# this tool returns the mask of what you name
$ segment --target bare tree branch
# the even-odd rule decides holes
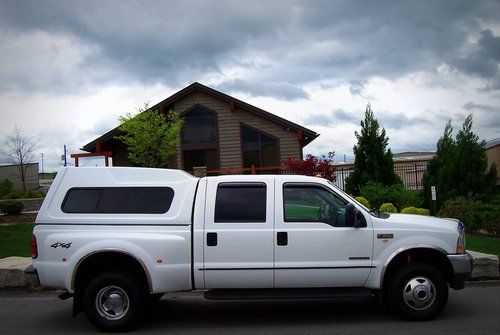
[[[24,136],[19,128],[16,125],[13,132],[5,138],[2,147],[0,147],[0,155],[2,156],[10,163],[18,166],[18,172],[23,186],[23,190],[26,190],[26,170],[28,165],[33,162],[33,157],[38,147],[39,142],[39,138],[35,136],[31,137]]]

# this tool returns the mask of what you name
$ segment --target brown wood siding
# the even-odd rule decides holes
[[[292,130],[288,131],[282,126],[249,112],[236,108],[234,112],[231,112],[229,103],[223,101],[201,92],[194,92],[194,93],[179,100],[174,107],[175,111],[182,113],[196,104],[200,104],[217,112],[218,116],[220,163],[220,168],[242,167],[242,158],[240,136],[240,122],[261,130],[280,139],[280,162],[289,157],[300,158],[301,150],[296,131]],[[182,155],[179,144],[176,156],[178,167],[183,168]]]
[[[103,151],[112,151],[112,166],[135,166],[128,157],[128,152],[127,148],[124,143],[114,138],[108,141],[103,144]]]

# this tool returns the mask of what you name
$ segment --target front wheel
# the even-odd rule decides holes
[[[138,320],[143,309],[147,304],[147,292],[139,280],[129,273],[117,271],[110,271],[97,276],[91,280],[84,291],[83,302],[84,312],[91,323],[102,331],[125,331],[130,329]]]
[[[429,320],[437,316],[444,308],[448,299],[448,286],[445,278],[443,274],[433,266],[425,263],[415,263],[403,267],[397,270],[390,283],[389,293],[391,302],[398,312],[405,318],[411,320]]]

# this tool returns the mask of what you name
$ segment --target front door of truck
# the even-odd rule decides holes
[[[270,288],[274,286],[274,247],[273,243],[274,235],[274,178],[270,176],[263,176],[258,179],[252,177],[240,178],[236,181],[222,177],[208,180],[206,199],[206,206],[204,226],[204,265],[202,269],[195,269],[195,271],[204,271],[205,288]]]
[[[348,201],[328,186],[320,183],[288,183],[277,178],[276,186],[275,265],[275,287],[279,288],[290,287],[332,287],[363,286],[369,275],[372,264],[373,231],[369,217],[366,218],[367,227],[361,228],[346,227],[344,223],[344,213]]]

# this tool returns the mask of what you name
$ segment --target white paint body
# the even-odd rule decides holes
[[[42,285],[50,287],[62,287],[73,293],[74,274],[79,263],[88,256],[101,251],[115,251],[131,255],[140,262],[147,274],[151,293],[170,292],[197,289],[226,288],[345,287],[380,288],[384,268],[393,257],[403,250],[418,247],[432,248],[446,254],[455,254],[459,235],[456,221],[423,216],[405,215],[392,215],[387,219],[373,217],[362,206],[322,178],[288,175],[249,175],[196,178],[177,169],[115,168],[63,168],[56,177],[37,216],[34,232],[38,245],[38,256],[33,263]],[[170,210],[164,214],[67,214],[60,209],[68,190],[74,187],[118,187],[123,186],[169,186],[176,192]],[[285,182],[321,184],[354,205],[366,219],[367,228],[335,227],[319,222],[284,222],[282,186]],[[266,221],[259,223],[214,223],[214,213],[217,185],[222,182],[260,182],[266,184],[267,196]],[[210,231],[218,233],[218,244],[214,247],[207,247],[206,236]],[[288,246],[277,246],[277,232],[288,232]],[[58,242],[71,244],[70,248],[54,248],[50,246]],[[378,239],[377,234],[394,234],[394,239]]]

